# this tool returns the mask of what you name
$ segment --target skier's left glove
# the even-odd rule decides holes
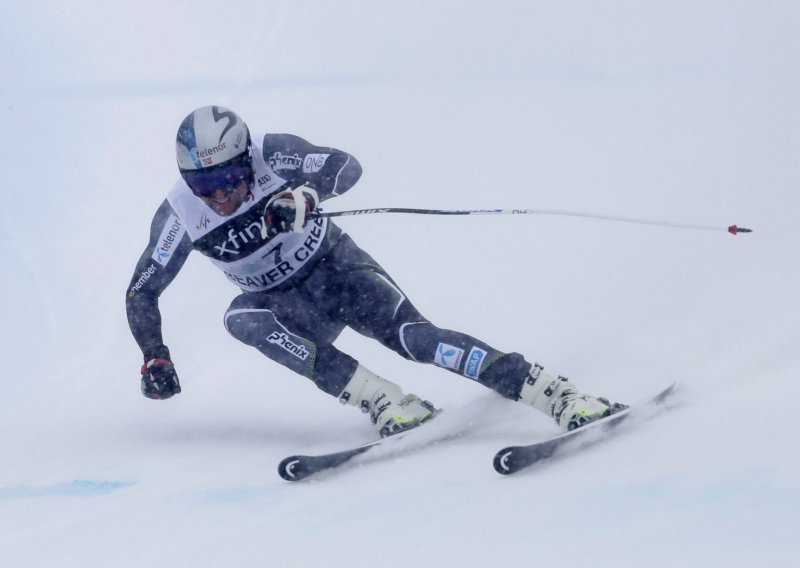
[[[153,358],[143,364],[141,371],[142,375],[141,382],[141,389],[144,396],[153,399],[159,400],[169,398],[181,392],[181,388],[178,377],[173,364],[170,360],[161,358]]]
[[[262,238],[268,240],[280,233],[291,231],[302,233],[307,220],[307,214],[316,209],[319,204],[319,197],[315,190],[307,186],[301,186],[291,190],[287,190],[277,194],[268,201],[263,211]]]

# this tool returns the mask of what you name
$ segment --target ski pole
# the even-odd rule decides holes
[[[724,230],[734,235],[741,233],[751,233],[751,229],[740,227],[734,224],[726,227],[690,224],[628,217],[616,216],[560,210],[530,209],[479,209],[459,210],[425,209],[389,207],[328,212],[318,211],[308,214],[313,218],[324,218],[385,213],[394,213],[440,215],[488,215],[493,214],[565,216],[619,222],[656,226],[698,230]]]

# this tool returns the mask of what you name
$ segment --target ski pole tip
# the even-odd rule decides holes
[[[751,233],[752,231],[751,229],[740,227],[739,227],[735,224],[728,227],[727,231],[733,235],[737,235],[739,233]]]

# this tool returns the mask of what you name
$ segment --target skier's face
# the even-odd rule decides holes
[[[225,189],[218,189],[209,197],[201,197],[206,204],[216,213],[221,216],[228,216],[233,214],[242,205],[249,195],[249,188],[247,182],[243,180],[241,183],[231,190]]]

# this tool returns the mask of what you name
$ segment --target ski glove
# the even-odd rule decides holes
[[[146,362],[141,369],[142,376],[141,381],[141,388],[143,395],[149,398],[158,400],[169,398],[181,392],[180,384],[173,364],[169,359],[155,358]]]
[[[262,236],[266,241],[278,234],[290,231],[301,233],[306,222],[306,214],[314,210],[319,204],[319,197],[315,190],[307,186],[301,186],[291,190],[286,190],[270,198],[265,207],[263,214],[264,222],[262,226]]]

